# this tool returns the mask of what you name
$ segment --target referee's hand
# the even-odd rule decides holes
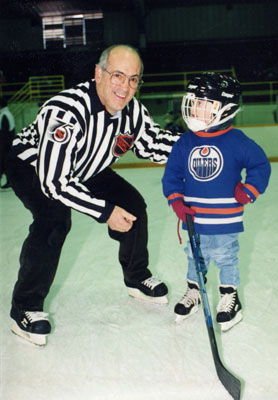
[[[133,215],[129,213],[126,210],[116,205],[112,213],[107,221],[108,226],[109,225],[110,229],[115,230],[121,232],[128,232],[132,227],[133,223],[137,218]]]

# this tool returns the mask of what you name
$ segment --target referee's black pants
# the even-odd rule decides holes
[[[63,244],[71,227],[71,210],[59,201],[51,200],[42,193],[40,183],[33,167],[18,159],[8,159],[8,174],[10,183],[16,194],[23,203],[25,207],[31,211],[33,217],[33,221],[29,228],[29,233],[23,244],[20,256],[20,267],[13,293],[13,304],[20,306],[26,310],[43,310],[43,305],[55,276]],[[146,205],[143,198],[137,190],[110,168],[106,169],[84,183],[97,198],[105,199],[111,203],[119,206],[137,217],[130,231],[123,233],[109,229],[109,236],[119,242],[119,260],[123,270],[124,279],[130,282],[141,281],[151,276],[148,266],[148,256],[147,243],[148,239]]]

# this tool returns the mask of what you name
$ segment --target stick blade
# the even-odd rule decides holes
[[[240,400],[241,392],[241,381],[232,374],[223,364],[220,358],[218,351],[214,330],[212,326],[211,327],[207,327],[211,346],[212,353],[217,374],[219,379],[228,392],[232,396],[234,400]]]
[[[215,362],[215,363],[217,374],[219,379],[223,385],[230,394],[234,400],[240,400],[241,392],[241,383],[239,379],[237,378],[224,367],[220,360],[219,360]]]

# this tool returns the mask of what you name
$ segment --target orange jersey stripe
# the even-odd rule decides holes
[[[185,195],[178,193],[174,193],[170,195],[169,195],[167,199],[169,200],[173,200],[177,198],[182,198],[183,200],[184,196]]]
[[[243,186],[247,188],[250,192],[252,192],[253,195],[257,198],[259,195],[260,194],[256,188],[249,184],[244,184]]]
[[[215,132],[210,132],[212,133],[202,131],[198,132],[194,132],[197,136],[202,137],[215,137],[223,134],[227,132],[233,128],[231,125],[229,128]]]
[[[230,214],[236,214],[244,211],[244,207],[242,206],[234,208],[204,208],[196,207],[192,206],[194,207],[190,207],[198,213],[207,214],[223,214],[221,215]]]

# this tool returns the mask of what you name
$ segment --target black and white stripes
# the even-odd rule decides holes
[[[70,207],[100,220],[107,204],[104,200],[94,198],[84,184],[87,180],[118,160],[126,151],[131,150],[140,158],[148,159],[157,163],[165,163],[173,145],[180,136],[163,130],[153,122],[147,110],[141,103],[134,99],[120,112],[112,116],[104,108],[97,95],[94,81],[92,80],[60,93],[45,103],[40,110],[36,119],[31,125],[21,131],[14,141],[13,151],[19,158],[35,167],[40,180],[42,189],[46,196],[60,201]]]

